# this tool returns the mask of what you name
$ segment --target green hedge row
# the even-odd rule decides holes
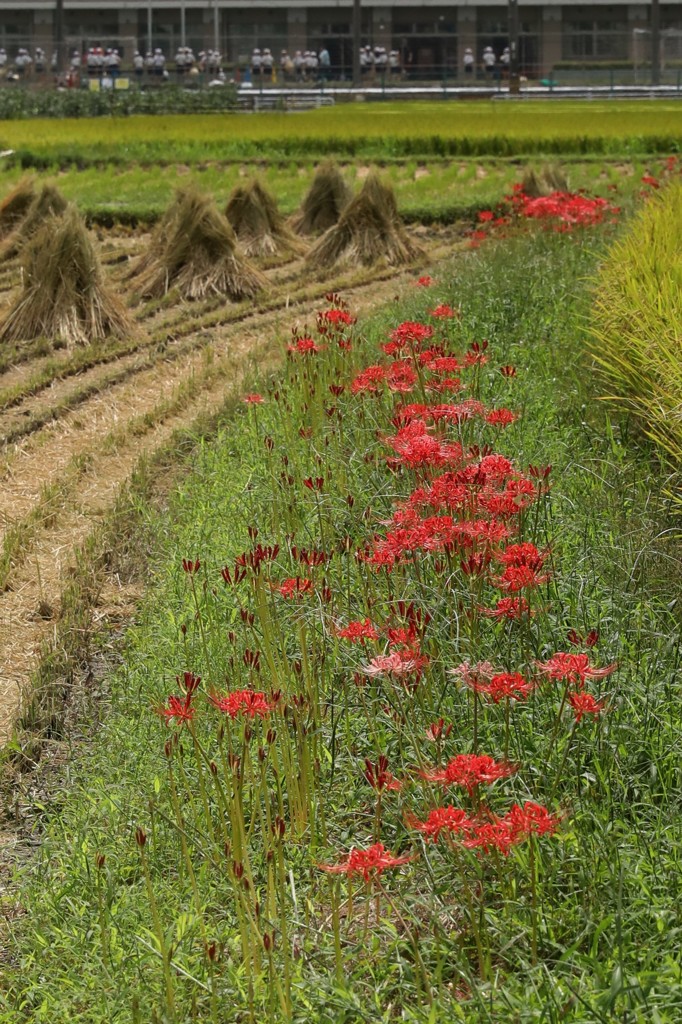
[[[236,90],[231,86],[193,91],[169,86],[144,90],[132,89],[128,91],[104,91],[92,92],[81,89],[40,91],[11,86],[0,89],[0,119],[23,119],[37,117],[71,118],[75,117],[122,116],[147,113],[198,113],[232,110],[236,108]]]

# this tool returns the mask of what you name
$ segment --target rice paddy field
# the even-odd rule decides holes
[[[678,1024],[682,1014],[679,940],[681,832],[679,358],[674,326],[679,304],[680,113],[675,103],[356,105],[306,113],[1,123],[0,216],[0,798],[0,1024],[245,1023]]]

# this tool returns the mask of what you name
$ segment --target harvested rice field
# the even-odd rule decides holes
[[[665,146],[677,109],[655,104],[625,110],[566,107],[533,161],[519,153],[530,125],[525,107],[504,128],[489,109],[477,132],[416,106],[393,130],[386,160],[372,113],[333,111],[316,151],[306,150],[321,118],[304,116],[290,137],[291,161],[272,157],[282,140],[280,119],[250,120],[221,156],[217,137],[201,161],[200,123],[161,161],[158,153],[180,122],[161,117],[147,147],[137,125],[118,164],[100,125],[54,126],[35,142],[25,124],[11,128],[23,154],[0,178],[0,640],[0,1024],[680,1024],[682,985],[679,960],[682,631],[680,289],[682,161]]]
[[[55,348],[42,338],[26,344],[5,339],[0,348],[0,432],[2,443],[0,594],[0,736],[6,741],[45,644],[50,642],[59,616],[61,595],[80,549],[95,526],[114,505],[119,491],[141,458],[151,456],[199,418],[216,414],[249,374],[274,366],[281,357],[281,346],[293,323],[312,323],[325,293],[341,287],[359,309],[370,309],[400,291],[414,273],[412,267],[346,268],[341,276],[334,267],[318,273],[300,256],[260,272],[265,280],[257,298],[230,302],[215,294],[187,302],[175,290],[157,299],[133,298],[127,310],[131,328],[127,335],[77,346],[61,341]],[[126,276],[154,242],[148,233],[100,229],[95,243],[108,290],[121,296],[135,291]],[[436,229],[412,228],[410,232],[427,254],[419,266],[436,264],[467,244],[465,224]],[[8,259],[0,270],[0,322],[4,322],[20,287],[20,261]]]

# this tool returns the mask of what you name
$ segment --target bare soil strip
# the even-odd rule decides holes
[[[311,321],[332,281],[308,288],[308,298],[300,288],[296,305],[291,304],[296,289],[274,289],[270,309],[239,312],[240,321],[229,323],[237,311],[221,307],[193,316],[187,309],[163,310],[162,317],[173,319],[186,345],[174,340],[164,352],[149,348],[128,354],[109,365],[97,365],[73,378],[59,379],[0,415],[0,430],[6,438],[16,432],[21,419],[35,423],[37,428],[5,448],[0,470],[0,541],[10,547],[0,604],[0,743],[6,742],[43,652],[55,642],[61,595],[84,541],[110,510],[140,459],[167,445],[176,431],[189,428],[202,414],[218,412],[230,395],[238,392],[253,366],[264,372],[276,365],[293,321]],[[343,292],[352,294],[353,309],[363,312],[389,299],[415,275],[413,271],[386,271],[358,276],[344,285]],[[441,237],[432,249],[432,259],[452,253],[452,242]],[[0,378],[0,392],[21,380],[12,368]],[[279,272],[280,279],[297,273],[293,264]],[[147,330],[157,316],[145,317]],[[33,374],[41,359],[29,363]]]

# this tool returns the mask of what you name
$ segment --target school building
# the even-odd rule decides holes
[[[81,49],[96,44],[119,47],[126,61],[134,51],[160,47],[170,59],[183,43],[196,50],[219,49],[226,63],[237,66],[245,62],[254,47],[269,47],[276,56],[282,50],[329,49],[333,66],[343,70],[352,68],[352,2],[346,0],[95,0],[64,0],[64,34],[69,47]],[[641,64],[649,60],[651,3],[635,2],[606,3],[598,0],[586,3],[524,0],[519,5],[521,63],[528,75],[545,75],[557,67]],[[447,4],[433,0],[362,0],[362,43],[398,50],[414,69],[442,69],[455,73],[461,68],[465,48],[470,47],[478,59],[487,44],[499,53],[507,43],[508,5],[490,0],[462,0]],[[20,46],[41,46],[48,52],[52,49],[56,0],[0,0],[0,44],[10,53]],[[682,2],[660,3],[661,50],[664,64],[682,66]]]

